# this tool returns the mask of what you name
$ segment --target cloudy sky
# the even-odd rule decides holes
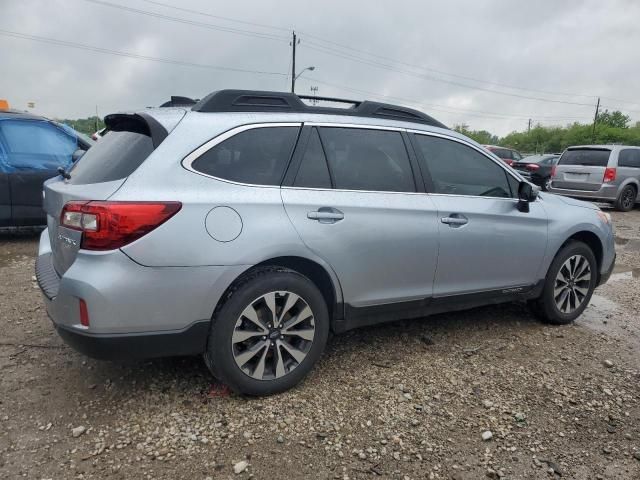
[[[297,70],[314,65],[314,72],[305,72],[296,84],[296,92],[309,94],[311,86],[317,86],[319,95],[384,101],[414,106],[450,125],[462,123],[499,134],[525,129],[529,118],[544,125],[592,121],[597,95],[605,108],[619,109],[640,121],[640,1],[632,0],[488,0],[478,1],[384,0],[271,0],[0,0],[0,98],[7,98],[14,108],[26,109],[28,102],[35,102],[35,112],[62,119],[92,116],[97,105],[100,114],[161,104],[173,94],[198,98],[220,88],[290,89],[291,29],[299,34]]]

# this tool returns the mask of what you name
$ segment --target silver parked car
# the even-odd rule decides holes
[[[565,150],[558,162],[552,176],[550,192],[582,199],[612,203],[616,209],[623,211],[630,211],[638,201],[638,196],[640,192],[640,147],[614,145],[589,145],[569,147]]]
[[[92,357],[117,359],[202,354],[214,375],[239,392],[260,396],[290,388],[304,377],[320,357],[330,332],[338,333],[364,325],[509,301],[527,301],[542,320],[557,324],[570,323],[584,311],[595,287],[607,280],[616,261],[610,216],[589,203],[542,193],[475,142],[416,110],[371,102],[354,102],[351,108],[310,107],[294,94],[224,90],[210,95],[191,108],[153,109],[105,117],[109,132],[68,172],[45,183],[45,203],[49,228],[42,234],[36,272],[53,325],[68,344]]]

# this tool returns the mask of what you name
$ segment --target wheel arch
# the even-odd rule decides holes
[[[218,309],[227,297],[228,292],[234,288],[241,279],[257,269],[265,267],[283,267],[297,272],[309,278],[318,288],[322,294],[326,302],[332,325],[335,321],[343,318],[343,300],[341,287],[335,273],[328,265],[324,265],[317,261],[301,256],[276,256],[262,261],[245,270],[235,278],[234,278],[220,298],[214,310]]]
[[[566,245],[572,241],[579,241],[587,245],[593,251],[597,264],[597,274],[599,278],[602,265],[604,252],[604,247],[598,235],[588,230],[583,230],[573,234],[565,240],[557,251],[556,254]]]

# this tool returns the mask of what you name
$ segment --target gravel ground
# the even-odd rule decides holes
[[[250,399],[232,395],[212,381],[200,358],[170,359],[126,365],[89,360],[66,347],[52,330],[32,275],[38,239],[33,233],[0,235],[0,478],[116,478],[209,479],[228,478],[441,478],[450,479],[517,478],[640,479],[640,298],[640,209],[626,214],[613,212],[618,244],[618,268],[610,283],[598,289],[592,304],[575,325],[554,328],[537,323],[524,306],[512,304],[363,329],[333,338],[320,364],[302,385],[292,391],[268,398]]]

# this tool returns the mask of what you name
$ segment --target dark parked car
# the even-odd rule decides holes
[[[46,215],[42,208],[43,182],[48,179],[59,175],[58,168],[68,169],[91,145],[91,140],[70,128],[40,116],[10,110],[0,111],[0,227],[15,226],[34,226],[46,224]]]
[[[544,154],[542,155],[534,155],[525,157],[517,162],[512,163],[512,167],[518,171],[522,176],[539,186],[546,192],[550,186],[553,167],[556,165],[560,156],[559,154]]]
[[[483,145],[486,149],[493,153],[506,163],[510,165],[521,160],[523,158],[521,154],[516,150],[504,147],[489,145]]]

